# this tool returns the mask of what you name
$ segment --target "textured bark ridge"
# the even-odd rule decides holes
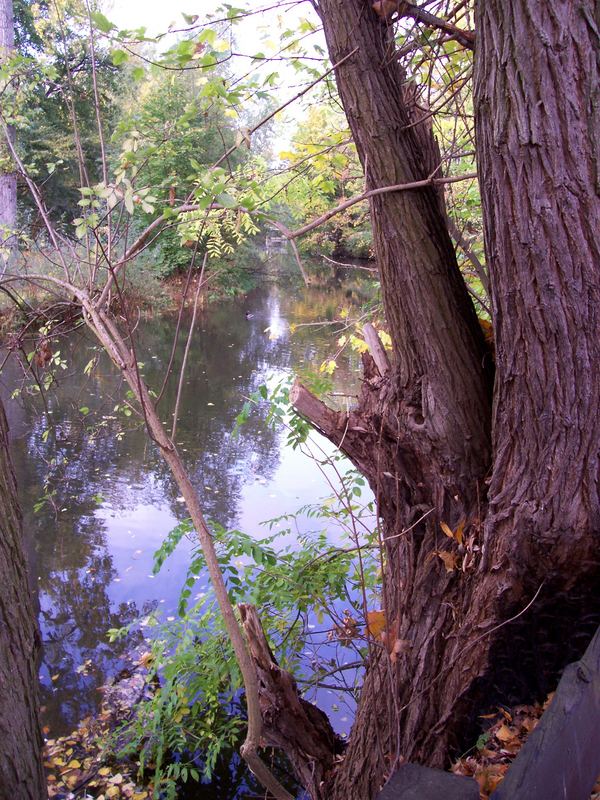
[[[394,355],[389,369],[378,353],[364,358],[364,382],[357,407],[348,414],[332,411],[297,383],[292,394],[295,408],[344,451],[370,481],[383,523],[385,556],[384,600],[388,629],[406,644],[394,665],[384,650],[372,653],[349,747],[327,790],[332,800],[372,798],[403,758],[441,767],[485,701],[515,683],[515,675],[535,664],[531,654],[562,617],[565,637],[598,592],[598,456],[600,437],[600,342],[598,331],[600,276],[597,136],[599,40],[593,1],[487,1],[478,7],[476,99],[479,159],[496,340],[496,377],[493,412],[490,401],[490,360],[450,245],[442,201],[433,189],[380,195],[371,201],[373,231]],[[387,28],[362,0],[320,0],[319,7],[332,62],[359,48],[336,72],[338,87],[370,188],[423,179],[435,169],[435,145],[411,104],[415,89],[406,87]],[[464,542],[443,535],[440,521],[454,529],[462,521]],[[560,647],[548,655],[550,668],[560,666]],[[524,634],[523,620],[535,621]],[[574,655],[563,649],[563,664]]]
[[[600,16],[594,0],[536,2],[491,0],[478,3],[478,46],[475,81],[476,124],[486,243],[492,288],[497,368],[494,428],[494,469],[490,489],[489,541],[491,558],[497,541],[518,530],[515,540],[517,564],[548,578],[560,570],[577,578],[585,564],[597,565],[600,523],[600,501],[598,490],[600,423],[600,336],[600,180]]]
[[[16,495],[16,484],[8,452],[8,430],[3,408],[0,404],[0,798],[15,800],[41,800],[48,795],[43,773],[41,756],[42,740],[38,716],[37,671],[40,640],[31,599],[22,541],[21,517]]]

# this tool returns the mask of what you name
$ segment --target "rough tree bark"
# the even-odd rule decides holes
[[[12,166],[12,162],[3,145],[0,149],[0,199],[0,268],[9,261],[16,244],[16,240],[13,233],[16,228],[16,173]],[[14,28],[12,0],[0,0],[0,64],[8,58],[14,49]],[[14,129],[9,128],[8,135],[14,138]]]
[[[17,499],[15,478],[8,450],[8,430],[4,410],[0,403],[0,798],[15,800],[41,800],[47,796],[41,756],[42,740],[39,722],[39,708],[37,688],[38,657],[40,642],[30,591],[22,541],[22,521]]]
[[[297,383],[293,397],[297,410],[340,447],[364,473],[376,495],[383,523],[386,557],[384,600],[389,632],[401,642],[401,655],[394,665],[383,648],[372,653],[357,716],[344,761],[328,779],[319,797],[360,800],[372,797],[402,758],[441,767],[479,708],[482,693],[498,676],[502,651],[515,628],[504,625],[526,608],[541,626],[556,594],[576,619],[587,588],[598,587],[598,505],[600,357],[597,318],[600,297],[598,116],[600,41],[593,1],[482,0],[478,3],[475,98],[480,176],[496,338],[496,374],[492,412],[490,400],[490,365],[476,317],[456,265],[441,200],[432,188],[376,196],[371,205],[374,237],[394,358],[390,371],[366,357],[365,378],[358,406],[348,414],[331,411]],[[331,60],[335,63],[357,47],[357,52],[336,71],[338,87],[370,189],[425,178],[436,169],[436,148],[412,101],[414,93],[398,65],[389,31],[365,0],[320,0],[319,7]],[[451,539],[439,530],[442,521],[454,529],[464,520],[464,543]]]

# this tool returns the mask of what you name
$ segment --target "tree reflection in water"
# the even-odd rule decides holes
[[[53,736],[65,733],[98,707],[98,688],[122,668],[131,639],[108,644],[106,631],[126,625],[157,607],[173,614],[190,550],[185,542],[157,577],[152,579],[152,553],[185,512],[166,466],[147,437],[142,424],[114,409],[124,399],[121,379],[103,356],[89,376],[83,370],[98,351],[89,334],[81,331],[59,345],[69,367],[58,375],[57,389],[47,396],[48,414],[37,398],[24,394],[17,400],[6,400],[13,438],[13,450],[24,513],[33,582],[37,583],[44,655],[41,673],[46,720]],[[300,475],[298,457],[285,450],[283,433],[267,428],[259,411],[233,438],[234,421],[247,397],[267,380],[274,381],[309,366],[315,369],[335,349],[333,328],[299,327],[292,337],[288,325],[329,318],[350,301],[346,290],[317,288],[292,292],[273,285],[258,290],[242,301],[226,302],[202,312],[190,352],[177,429],[177,442],[199,491],[206,515],[226,527],[236,526],[253,534],[257,521],[291,511],[329,492],[309,463],[303,468],[310,479]],[[138,359],[150,386],[159,392],[169,359],[176,322],[171,318],[158,318],[142,323],[136,333]],[[357,355],[350,353],[341,357],[336,375],[336,391],[354,393],[357,381]],[[166,420],[172,415],[186,330],[185,326],[160,407]],[[1,377],[3,394],[10,395],[18,378],[17,366],[8,366]],[[36,514],[34,507],[45,494],[48,500]],[[138,630],[137,643],[143,645],[143,634]],[[200,579],[197,591],[207,588]]]

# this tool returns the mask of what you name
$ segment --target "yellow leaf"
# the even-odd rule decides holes
[[[378,330],[379,338],[385,349],[392,349],[392,343],[390,335],[386,331]]]
[[[98,770],[98,774],[102,776],[106,776],[110,774],[110,768],[108,767],[103,767]]]
[[[119,797],[120,793],[118,786],[112,786],[107,789],[106,794],[106,798],[114,798]]]
[[[81,764],[79,760],[73,759],[68,763],[67,767],[71,769],[81,769]]]
[[[386,626],[386,621],[384,611],[380,610],[381,611],[367,611],[367,632],[370,637],[374,639],[379,639]]]
[[[445,535],[455,540],[459,544],[463,544],[463,534],[466,521],[463,517],[459,523],[455,531],[453,531],[444,521],[440,522],[440,526]]]
[[[330,359],[323,362],[320,367],[320,372],[324,372],[330,375],[332,375],[338,365],[334,359]]]
[[[450,528],[444,521],[440,522],[440,526],[445,535],[449,537],[450,538],[454,538],[454,534]]]
[[[350,342],[352,349],[360,353],[367,352],[369,348],[365,341],[353,334],[350,338]]]

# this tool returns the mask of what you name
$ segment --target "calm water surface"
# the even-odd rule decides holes
[[[123,626],[151,609],[160,608],[166,617],[174,614],[192,546],[185,541],[155,577],[152,573],[152,556],[170,530],[187,515],[171,476],[141,427],[114,408],[125,395],[120,379],[110,364],[102,358],[88,378],[83,369],[99,352],[89,333],[82,332],[60,346],[69,366],[58,374],[58,389],[47,396],[47,411],[34,396],[6,400],[33,580],[39,588],[39,612],[44,648],[41,675],[45,721],[54,737],[74,728],[83,717],[98,710],[99,688],[123,667],[128,642],[108,644],[106,630]],[[268,534],[261,522],[331,494],[325,479],[306,456],[285,446],[283,432],[270,430],[259,412],[233,438],[234,420],[248,395],[264,382],[271,384],[295,372],[316,368],[336,348],[332,326],[317,328],[301,324],[331,317],[342,306],[353,302],[344,289],[289,289],[270,284],[255,291],[242,301],[225,302],[201,312],[188,363],[176,439],[199,492],[207,516],[228,527],[235,527],[258,537]],[[137,332],[138,356],[151,387],[160,387],[169,358],[175,327],[174,319],[158,318],[141,323]],[[336,391],[353,395],[358,383],[356,356],[342,356],[336,376]],[[352,709],[334,707],[340,700],[321,691],[318,704],[331,713],[339,730],[348,729]],[[7,399],[20,378],[15,364],[2,375],[2,393]],[[166,418],[173,412],[177,379],[169,381],[161,406]],[[197,581],[197,595],[207,590],[204,578]],[[183,349],[182,340],[174,366],[177,375]],[[39,511],[33,509],[45,495],[47,499]],[[291,335],[289,324],[300,325]]]

